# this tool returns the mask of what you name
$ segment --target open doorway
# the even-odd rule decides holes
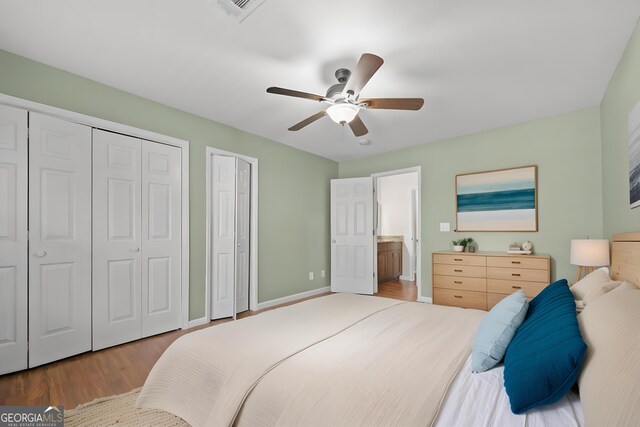
[[[376,213],[376,257],[377,281],[375,293],[380,296],[387,296],[414,301],[418,300],[421,286],[420,279],[420,191],[420,167],[386,172],[373,175],[375,189]]]

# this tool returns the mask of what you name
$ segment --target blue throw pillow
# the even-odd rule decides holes
[[[504,365],[504,381],[512,412],[516,414],[521,414],[533,408],[554,403],[561,399],[571,388],[579,375],[586,349],[586,345],[581,336],[576,316],[575,302],[566,280],[562,279],[548,286],[530,302],[526,317],[506,351]]]
[[[478,328],[474,341],[472,349],[472,372],[483,372],[493,367],[502,360],[509,344],[513,338],[518,328],[524,321],[528,306],[528,302],[523,291],[518,291],[502,300],[492,308],[490,312],[485,315]]]

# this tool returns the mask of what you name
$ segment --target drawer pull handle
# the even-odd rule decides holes
[[[455,284],[461,284],[464,282],[460,281],[454,281]]]
[[[461,273],[462,271],[463,270],[455,269],[454,268],[454,272],[458,272]]]
[[[512,276],[519,277],[522,275],[518,273],[512,273]]]
[[[513,289],[522,289],[522,287],[520,286],[512,286]]]
[[[521,262],[519,261],[511,261],[512,264],[521,264]]]
[[[456,258],[456,259],[453,260],[455,261],[463,261],[463,259]]]
[[[462,298],[462,296],[456,295],[453,296],[456,298]]]

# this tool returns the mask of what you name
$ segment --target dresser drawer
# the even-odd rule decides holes
[[[548,285],[549,278],[549,274],[548,270],[540,270],[516,268],[509,268],[487,267],[487,278],[494,279],[516,280],[540,282],[544,282]]]
[[[434,304],[478,309],[482,310],[486,310],[487,305],[485,292],[480,292],[434,288],[433,300]]]
[[[491,310],[495,305],[503,299],[509,296],[505,294],[487,293],[487,310]],[[527,297],[527,300],[529,301],[533,298]]]
[[[463,255],[451,254],[433,254],[433,262],[440,264],[465,265],[480,266],[486,266],[486,257],[484,256]]]
[[[530,269],[547,270],[549,265],[549,259],[539,258],[516,257],[507,256],[509,257],[487,257],[487,266],[494,267],[507,267]]]
[[[464,277],[478,277],[482,278],[486,277],[486,267],[480,266],[472,266],[464,265],[456,266],[458,265],[438,264],[433,264],[433,275],[444,275]]]
[[[486,292],[486,279],[473,277],[462,277],[439,275],[433,275],[433,288],[442,288]]]
[[[531,282],[511,280],[495,279],[487,279],[487,292],[498,294],[511,294],[519,290],[523,290],[526,296],[530,298],[534,297],[545,288],[549,284],[546,282]]]

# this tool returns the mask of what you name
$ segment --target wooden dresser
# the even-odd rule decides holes
[[[486,310],[490,309],[502,299],[512,293],[522,289],[530,300],[550,283],[550,256],[543,254],[517,256],[499,252],[490,252],[462,253],[447,251],[445,252],[434,252],[432,256],[433,286],[433,303],[437,304]]]

